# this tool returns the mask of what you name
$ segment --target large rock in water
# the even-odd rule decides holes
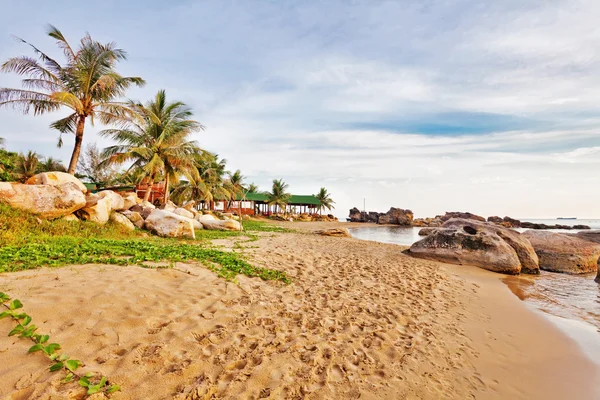
[[[378,217],[378,224],[393,224],[407,226],[411,226],[414,216],[413,212],[410,210],[406,210],[392,207],[387,213]]]
[[[72,182],[69,182],[58,185],[29,185],[17,183],[0,182],[0,201],[7,203],[11,207],[35,214],[39,215],[40,217],[52,219],[71,214],[86,205],[86,201],[85,196],[78,185]]]
[[[166,237],[182,237],[195,239],[195,234],[193,222],[187,218],[178,215],[168,211],[155,209],[150,214],[145,221],[145,228],[159,236]]]
[[[451,219],[441,227],[431,231],[428,236],[412,245],[406,253],[416,257],[462,265],[472,265],[496,272],[515,275],[521,272],[534,274],[539,273],[536,254],[528,241],[517,232],[488,223],[473,220]]]
[[[598,270],[598,261],[600,257],[600,245],[598,244],[569,235],[545,231],[533,231],[529,230],[522,234],[530,241],[539,257],[539,263],[542,270],[572,274],[581,274],[595,272]]]
[[[53,172],[44,172],[33,176],[28,179],[24,184],[33,185],[48,185],[57,186],[69,182],[76,184],[83,193],[87,193],[87,188],[79,179],[72,175],[64,172],[55,171]]]

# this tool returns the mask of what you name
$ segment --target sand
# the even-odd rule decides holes
[[[240,276],[235,283],[225,281],[198,264],[177,264],[176,269],[151,269],[98,265],[88,265],[0,274],[0,290],[21,299],[41,330],[63,345],[64,352],[85,362],[84,370],[102,373],[123,388],[113,399],[441,399],[527,399],[596,398],[597,371],[572,342],[539,316],[527,309],[493,274],[479,270],[414,259],[401,254],[399,246],[306,234],[262,234],[258,242],[241,243],[252,264],[286,271],[294,279],[291,285]],[[0,399],[48,399],[79,398],[81,391],[77,386],[60,384],[61,375],[47,372],[48,363],[41,354],[26,355],[29,342],[0,334]],[[305,231],[340,225],[328,223],[295,223],[293,227]],[[0,332],[9,332],[12,322],[1,320]],[[231,239],[217,243],[231,249]]]

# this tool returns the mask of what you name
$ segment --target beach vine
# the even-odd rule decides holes
[[[81,374],[76,371],[84,364],[79,360],[73,359],[64,353],[57,352],[62,349],[59,343],[49,343],[50,336],[36,333],[38,329],[36,325],[32,324],[32,317],[26,313],[22,311],[23,305],[21,301],[17,299],[12,299],[7,294],[0,292],[0,303],[6,311],[0,313],[0,319],[10,317],[16,322],[16,326],[7,335],[12,336],[18,335],[22,338],[31,340],[34,344],[28,351],[28,353],[43,352],[52,363],[49,368],[50,372],[64,371],[66,374],[62,381],[64,383],[68,383],[77,380],[78,384],[87,390],[87,395],[91,395],[99,392],[110,394],[120,390],[119,386],[115,384],[111,385],[106,377],[102,376],[98,377],[91,373]]]

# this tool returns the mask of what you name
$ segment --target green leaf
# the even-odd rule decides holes
[[[115,384],[114,384],[107,390],[107,394],[110,394],[121,390],[120,386]]]
[[[69,370],[74,372],[75,371],[80,367],[81,363],[80,361],[76,360],[70,360],[66,361],[66,366]]]
[[[79,385],[83,387],[88,387],[90,384],[88,377],[84,377],[86,376],[83,377],[82,376],[78,382]]]
[[[58,359],[60,360],[58,361],[64,361],[68,359],[69,357],[68,355],[63,353],[63,355],[62,353]]]
[[[10,310],[15,310],[23,307],[23,305],[20,300],[16,299],[12,301],[9,306]]]
[[[59,344],[55,343],[50,343],[52,344],[49,344],[43,349],[46,354],[50,355],[52,354],[57,350],[61,348]]]
[[[42,335],[40,338],[39,342],[42,343],[46,343],[49,339],[49,335]]]
[[[97,385],[100,386],[102,388],[106,385],[107,379],[107,378],[103,376],[101,379],[100,383]]]
[[[36,352],[42,350],[43,346],[42,344],[37,344],[33,346],[28,350],[28,353],[31,353]]]
[[[103,388],[99,385],[95,385],[91,386],[88,386],[88,389],[87,394],[90,395],[98,392]]]
[[[89,372],[84,375],[86,378],[90,378],[94,376],[95,375],[91,372]]]
[[[68,383],[72,381],[74,376],[73,373],[68,373],[62,381],[64,383]]]
[[[64,364],[61,362],[60,362],[53,364],[50,368],[50,372],[54,372],[59,370],[63,368]]]
[[[5,312],[0,313],[0,319],[2,319],[6,317],[12,316],[13,314],[13,313],[9,311],[5,311]]]
[[[10,332],[9,332],[8,336],[11,336],[22,333],[24,329],[22,325],[18,325]]]
[[[29,323],[33,320],[32,319],[29,315],[26,315],[23,322],[22,321],[22,325],[26,326],[30,324]]]

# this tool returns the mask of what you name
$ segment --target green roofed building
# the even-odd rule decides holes
[[[238,196],[237,200],[233,201],[228,204],[224,201],[216,201],[213,206],[216,211],[241,213],[244,215],[254,215],[258,214],[267,215],[285,211],[299,213],[306,213],[310,214],[315,213],[317,208],[320,204],[319,200],[314,195],[291,195],[290,199],[288,203],[287,210],[281,210],[279,207],[267,205],[267,195],[263,193],[257,193],[249,192],[242,196]]]

